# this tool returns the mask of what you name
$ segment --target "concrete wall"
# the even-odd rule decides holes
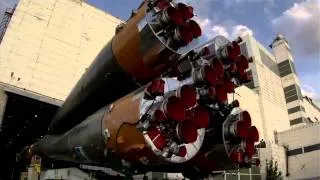
[[[278,133],[278,144],[284,145],[288,145],[290,150],[303,147],[303,146],[307,146],[315,144],[320,143],[320,122],[316,122],[309,125],[306,125],[301,127],[293,128],[290,130]]]
[[[250,65],[253,71],[257,72],[256,73],[254,78],[257,82],[258,87],[257,87],[261,117],[262,124],[264,129],[265,139],[266,140],[274,143],[274,131],[281,131],[289,129],[289,121],[281,80],[278,74],[273,72],[265,65],[263,63],[261,59],[260,51],[262,51],[275,63],[275,59],[270,52],[269,52],[256,40],[252,36],[248,35],[243,38],[247,45],[248,52],[249,56],[254,57],[254,62]]]
[[[31,91],[60,100],[64,100],[74,85],[91,63],[100,50],[113,36],[115,32],[115,27],[122,21],[79,0],[20,0],[0,47],[0,82],[7,83],[11,85]]]
[[[315,151],[307,153],[289,157],[288,162],[289,160],[289,167],[288,165],[289,173],[289,179],[295,180],[302,179],[308,180],[309,179],[320,179],[320,151],[318,150],[319,151]]]
[[[320,179],[320,149],[308,152],[305,152],[304,147],[312,145],[320,144],[320,123],[316,122],[302,127],[298,127],[287,131],[281,132],[278,135],[278,139],[279,145],[284,145],[288,146],[288,151],[296,149],[303,148],[302,153],[294,155],[290,155],[288,159],[288,163],[289,163],[288,167],[290,176],[288,177],[291,179],[312,179],[310,178]]]
[[[259,154],[261,161],[260,171],[262,175],[262,179],[265,179],[266,173],[266,162],[272,160],[274,161],[272,162],[277,162],[279,171],[281,171],[282,174],[284,179],[289,179],[285,176],[287,168],[286,167],[286,152],[285,148],[281,145],[276,144],[272,143],[268,143],[266,149],[261,149],[259,150]]]
[[[283,45],[283,44],[281,41],[276,43],[273,46],[273,51],[278,63],[282,62],[288,59],[291,59],[292,61],[293,57],[292,56],[290,47],[286,44],[287,45]]]

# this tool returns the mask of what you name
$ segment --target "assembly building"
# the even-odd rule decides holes
[[[7,10],[1,23],[0,32],[0,157],[6,164],[7,172],[13,172],[18,169],[13,165],[17,154],[25,145],[30,144],[40,138],[47,130],[49,122],[72,88],[86,70],[105,43],[114,36],[116,27],[123,21],[80,0],[20,0],[15,9]],[[265,179],[265,172],[266,160],[276,160],[285,179],[320,179],[320,108],[313,103],[311,98],[303,95],[289,43],[282,34],[278,34],[274,39],[270,39],[270,49],[265,47],[250,35],[244,36],[241,46],[242,53],[249,57],[253,57],[249,73],[253,76],[253,81],[236,89],[236,94],[229,94],[229,99],[238,99],[241,107],[247,109],[251,114],[253,123],[259,128],[260,136],[259,151],[255,154],[261,158],[261,168],[245,169],[235,172],[224,171],[216,178],[227,179],[254,179]]]

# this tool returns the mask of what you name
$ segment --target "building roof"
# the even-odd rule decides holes
[[[284,40],[287,44],[288,42],[284,36],[283,34],[279,33],[278,33],[276,37],[273,41],[269,46],[271,49],[272,47],[272,45],[277,42],[281,40]]]
[[[313,99],[307,96],[303,96],[303,99],[305,99],[316,109],[320,112],[320,108],[313,102]]]

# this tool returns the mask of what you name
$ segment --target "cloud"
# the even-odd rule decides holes
[[[237,24],[237,23],[230,19],[225,20],[221,21],[219,18],[222,12],[218,10],[213,11],[211,7],[215,5],[222,0],[201,0],[201,2],[193,0],[183,0],[181,1],[192,6],[193,6],[197,16],[196,15],[195,19],[199,24],[203,32],[205,40],[208,40],[218,35],[224,36],[230,39],[234,39],[240,36],[246,35],[247,33],[252,34],[254,33],[250,28],[246,26],[241,24]],[[263,2],[274,1],[272,0],[223,0],[224,5],[231,3],[242,3]]]
[[[241,4],[252,3],[259,3],[264,2],[268,4],[273,4],[275,3],[274,0],[224,0],[225,7],[228,7]]]
[[[214,36],[220,35],[224,36],[228,38],[229,37],[229,33],[227,31],[226,27],[218,25],[216,25],[212,27],[211,30],[213,32]]]
[[[273,27],[275,31],[283,33],[286,37],[292,47],[293,51],[300,55],[311,55],[319,52],[320,48],[320,19],[319,21],[320,13],[320,0],[308,0],[298,3],[294,3],[294,5],[290,8],[285,11],[279,16],[272,20]]]
[[[302,89],[302,94],[309,97],[313,99],[316,104],[320,107],[320,81],[317,80],[320,79],[320,72],[317,73],[307,74],[300,77],[300,79],[302,86],[301,91]]]
[[[318,94],[313,86],[309,85],[303,85],[302,88],[302,94],[309,97],[313,99],[317,99],[319,98],[319,94]]]
[[[244,36],[248,34],[253,35],[253,30],[246,26],[241,24],[236,25],[232,22],[233,23],[225,23],[217,24],[213,23],[210,19],[207,18],[203,19],[197,18],[197,21],[202,29],[205,37],[207,40],[212,38],[218,35],[220,35],[224,36],[230,40],[235,39],[240,36]]]
[[[233,27],[232,33],[232,37],[237,38],[235,37],[242,36],[240,37],[247,35],[247,34],[252,35],[253,35],[253,31],[251,29],[244,25],[237,25]]]

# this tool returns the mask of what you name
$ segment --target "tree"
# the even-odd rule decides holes
[[[278,169],[278,164],[276,160],[275,162],[272,160],[266,160],[266,180],[283,180],[282,172]]]

